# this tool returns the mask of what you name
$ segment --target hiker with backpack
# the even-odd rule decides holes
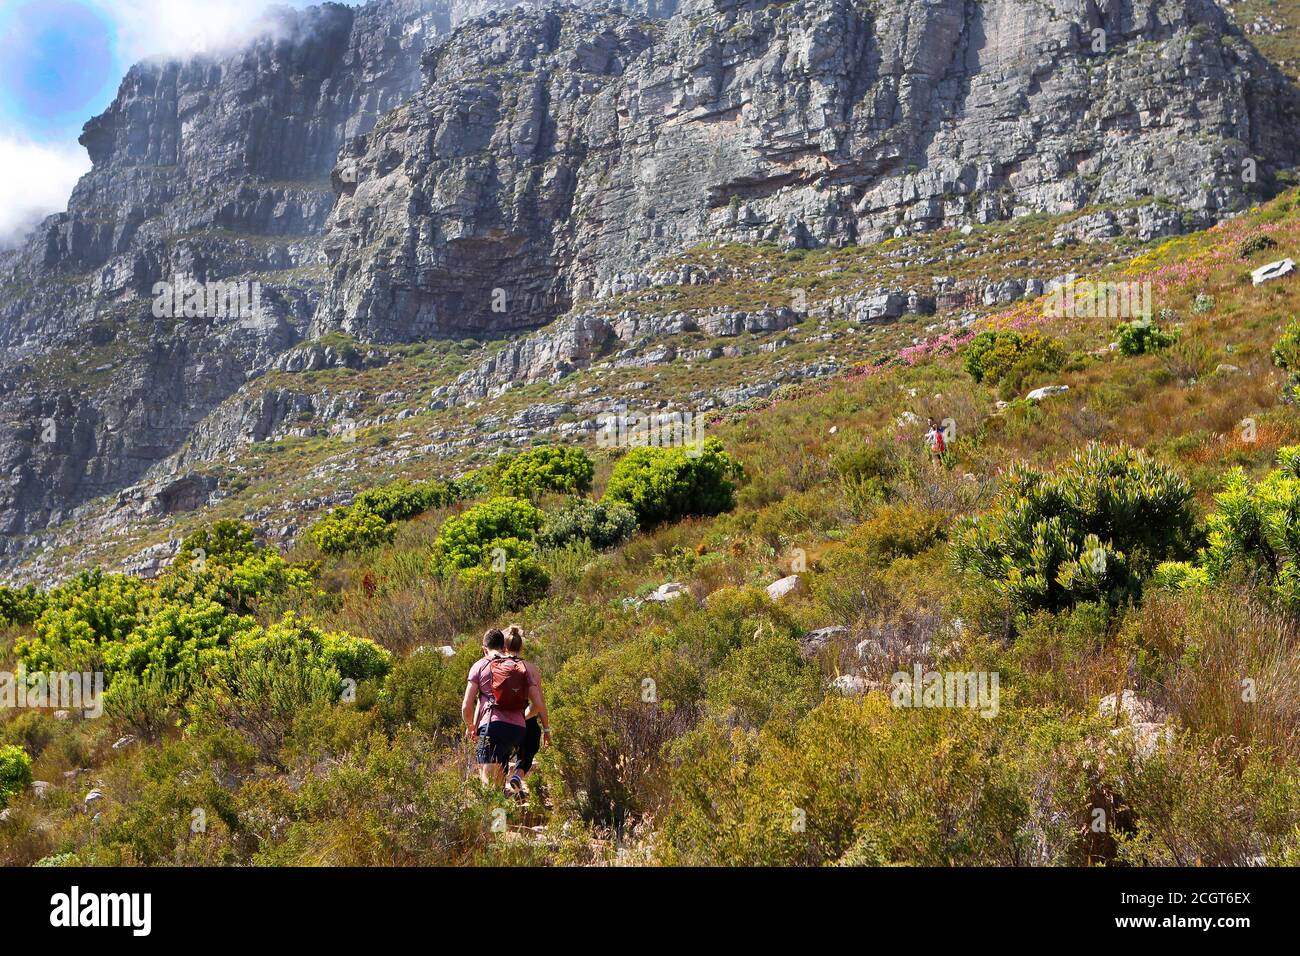
[[[486,632],[482,641],[484,655],[470,670],[461,708],[467,736],[476,740],[476,760],[483,783],[502,788],[506,769],[524,739],[526,727],[525,712],[531,702],[540,710],[544,709],[537,678],[519,658],[509,656],[505,650],[505,637],[502,631],[494,628]]]
[[[516,766],[506,785],[507,791],[520,797],[527,797],[528,791],[525,781],[532,767],[534,758],[542,746],[549,746],[551,737],[550,722],[539,670],[533,662],[523,660],[534,684],[536,696],[530,703],[525,713],[526,724],[524,737],[519,747]],[[512,624],[505,630],[505,648],[507,654],[522,659],[524,644],[524,632],[520,625]]]
[[[946,452],[946,445],[943,425],[937,422],[932,418],[928,418],[929,429],[925,435],[925,439],[932,463],[936,466],[941,463]]]

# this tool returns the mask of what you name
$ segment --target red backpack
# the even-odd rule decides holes
[[[517,657],[494,657],[489,664],[494,710],[511,711],[524,711],[529,703],[528,688],[528,671],[523,662]]]

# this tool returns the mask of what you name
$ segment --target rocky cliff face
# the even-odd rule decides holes
[[[1145,227],[1153,235],[1206,224],[1269,188],[1274,170],[1294,163],[1297,99],[1291,86],[1232,31],[1211,1],[967,0],[891,4],[828,0],[775,3],[698,0],[664,24],[582,12],[498,15],[429,54],[423,90],[348,149],[358,182],[344,189],[327,228],[331,278],[316,325],[399,342],[441,333],[537,325],[585,300],[619,293],[652,259],[702,241],[774,241],[791,248],[874,241],[905,232],[1158,196],[1171,200],[1164,218]]]
[[[19,535],[65,518],[79,503],[128,485],[180,445],[209,411],[301,338],[319,297],[319,236],[335,201],[330,179],[340,144],[371,129],[380,117],[420,88],[422,53],[463,15],[449,0],[381,0],[358,9],[336,4],[274,14],[260,40],[229,56],[140,64],[128,72],[110,109],[87,124],[81,140],[95,165],[74,190],[67,213],[50,217],[23,247],[0,262],[0,545],[0,553],[17,548]],[[199,282],[226,280],[259,283],[261,309],[235,317],[160,319],[153,316],[154,285],[184,276]]]
[[[1273,190],[1274,173],[1297,163],[1298,92],[1233,30],[1212,0],[909,0],[893,3],[852,0],[658,0],[570,5],[502,0],[377,0],[360,9],[334,5],[280,15],[265,36],[235,54],[133,67],[109,111],[88,123],[82,140],[95,163],[63,213],[45,222],[23,249],[0,258],[0,553],[17,554],[32,533],[149,476],[152,511],[191,508],[213,489],[178,472],[228,444],[229,421],[247,419],[272,434],[300,397],[239,398],[247,380],[295,361],[301,339],[341,330],[373,343],[521,332],[573,313],[550,333],[516,341],[461,378],[469,394],[562,372],[639,329],[591,311],[600,301],[649,283],[653,260],[703,241],[774,242],[790,248],[872,242],[898,234],[1156,196],[1168,201],[1108,218],[1147,238],[1205,224]],[[153,287],[180,277],[259,283],[260,308],[234,316],[155,318]],[[785,311],[753,320],[783,328],[798,318]],[[720,314],[717,328],[750,322]]]

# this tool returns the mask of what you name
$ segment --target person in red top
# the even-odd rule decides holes
[[[525,711],[531,702],[536,708],[542,706],[537,676],[518,659],[505,654],[505,636],[496,628],[487,631],[483,639],[483,656],[470,670],[462,705],[467,737],[477,740],[476,757],[481,779],[487,785],[503,786],[506,768],[523,740],[526,726]]]
[[[928,421],[929,429],[926,434],[925,438],[932,463],[936,465],[940,464],[946,451],[945,430],[943,425],[930,418]]]
[[[540,704],[530,698],[530,704],[525,714],[526,720],[525,735],[519,747],[514,771],[507,782],[507,790],[523,799],[529,795],[525,780],[532,767],[535,756],[543,746],[549,746],[551,738],[550,720],[539,670],[533,662],[525,660],[523,662],[536,683],[536,697]],[[518,624],[511,624],[505,629],[506,654],[522,658],[525,641],[523,627]]]

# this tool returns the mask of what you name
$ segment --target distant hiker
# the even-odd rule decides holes
[[[506,769],[524,737],[526,726],[525,712],[537,687],[536,678],[520,659],[505,654],[505,637],[501,630],[493,628],[483,636],[483,656],[470,670],[462,706],[467,736],[477,739],[476,758],[482,782],[499,788],[503,785]]]
[[[929,429],[925,436],[927,446],[932,463],[938,466],[946,452],[946,445],[943,426],[932,418],[928,418]]]
[[[538,751],[544,745],[549,746],[551,736],[549,715],[545,701],[540,673],[533,662],[524,660],[530,679],[530,704],[525,714],[526,722],[525,733],[519,749],[516,766],[506,785],[507,791],[525,798],[529,792],[525,781]],[[513,623],[505,630],[505,649],[507,654],[522,658],[525,641],[522,626]]]

